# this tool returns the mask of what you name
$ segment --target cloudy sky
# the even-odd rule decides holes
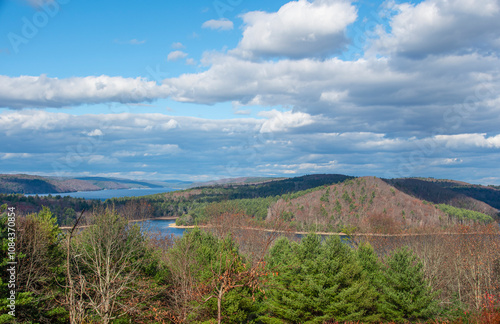
[[[388,177],[428,176],[455,179],[485,184],[500,184],[500,0],[350,1],[336,0],[280,1],[276,0],[104,1],[60,0],[0,0],[0,173],[21,173],[64,176],[100,175],[140,179],[167,179],[200,180],[245,176],[294,176],[317,173],[334,173]]]

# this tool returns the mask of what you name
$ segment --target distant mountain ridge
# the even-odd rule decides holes
[[[240,177],[236,178],[226,178],[217,180],[213,180],[204,182],[200,182],[192,183],[190,187],[214,186],[219,185],[247,185],[258,184],[272,181],[283,180],[288,179],[283,177]]]
[[[61,178],[63,177],[46,177],[23,174],[4,175],[0,175],[0,193],[9,194],[14,194],[18,193],[25,194],[54,194],[67,192],[88,191],[94,191],[112,189],[149,188],[160,188],[164,187],[180,189],[188,187],[192,182],[176,180],[158,181],[135,180],[115,178],[95,177]]]

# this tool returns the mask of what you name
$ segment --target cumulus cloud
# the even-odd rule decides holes
[[[472,148],[492,148],[496,149],[500,148],[500,135],[492,136],[487,136],[487,134],[457,134],[455,135],[436,135],[435,140],[441,143],[448,148],[460,150],[469,150]]]
[[[290,175],[307,173],[326,172],[324,173],[333,172],[337,167],[337,161],[328,161],[330,162],[314,163],[310,163],[288,164],[283,164],[265,165],[261,168],[269,168],[271,167],[274,172],[279,172],[285,174],[292,174]]]
[[[443,159],[439,159],[431,163],[433,165],[455,165],[462,164],[463,162],[463,160],[459,158],[445,158]]]
[[[31,158],[32,156],[32,154],[26,153],[0,153],[0,159],[4,160],[11,159],[18,159]]]
[[[395,14],[390,21],[390,31],[379,30],[380,39],[375,42],[375,50],[387,53],[394,53],[402,56],[421,59],[431,55],[457,54],[476,52],[490,53],[492,49],[497,53],[500,48],[498,41],[500,37],[500,21],[498,17],[500,10],[500,2],[496,0],[463,0],[457,1],[435,0],[427,0],[416,4],[406,3],[390,3]]]
[[[202,28],[206,28],[216,30],[229,30],[233,29],[233,22],[227,19],[223,18],[222,19],[214,20],[215,19],[209,20],[207,21],[202,24]]]
[[[356,8],[347,1],[339,0],[316,0],[312,2],[304,0],[290,2],[282,6],[277,12],[271,13],[259,11],[248,12],[242,15],[245,25],[242,39],[236,52],[253,56],[302,58],[307,57],[317,57],[336,52],[343,48],[347,42],[345,31],[346,27],[355,21],[357,16]]]
[[[188,54],[182,51],[178,50],[174,51],[173,51],[168,54],[167,59],[169,61],[175,61],[184,58],[188,56]]]
[[[0,107],[17,109],[18,108],[33,108],[74,106],[84,104],[94,104],[111,102],[128,103],[137,103],[167,97],[171,91],[167,86],[158,86],[155,82],[146,80],[142,78],[130,78],[102,76],[76,77],[61,79],[48,77],[44,75],[38,77],[32,76],[9,77],[0,75]]]
[[[483,57],[477,54],[458,56],[429,58],[419,66],[408,64],[404,67],[394,66],[394,62],[386,58],[369,58],[352,61],[345,61],[335,58],[320,61],[311,59],[268,61],[250,61],[232,56],[210,56],[211,67],[202,73],[184,74],[178,77],[164,80],[164,84],[172,89],[172,98],[178,101],[208,104],[232,101],[242,105],[289,106],[312,115],[325,115],[340,120],[344,131],[349,127],[362,131],[388,132],[399,131],[421,131],[430,132],[452,118],[461,118],[463,127],[471,127],[481,120],[489,120],[481,125],[485,131],[494,131],[500,119],[495,113],[497,105],[493,104],[500,96],[496,89],[500,88],[500,60],[495,57]],[[448,112],[467,102],[469,106],[471,97],[475,106],[474,113],[465,117],[459,112]],[[445,125],[451,132],[451,126]]]
[[[92,137],[93,136],[102,136],[105,134],[99,129],[95,129],[92,131],[87,133],[87,135]]]
[[[264,111],[259,113],[259,117],[260,116],[266,117],[267,119],[262,125],[260,131],[262,133],[277,132],[281,132],[286,131],[291,128],[294,128],[309,125],[314,122],[311,116],[305,113],[288,111],[282,112],[275,110],[271,111]]]

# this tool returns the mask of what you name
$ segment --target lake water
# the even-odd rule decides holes
[[[179,189],[167,188],[148,188],[144,189],[139,188],[135,189],[116,189],[93,191],[86,191],[63,193],[53,193],[49,195],[55,196],[59,195],[63,197],[68,196],[75,198],[93,199],[104,200],[111,198],[132,197],[137,197],[167,192],[178,190]],[[40,194],[37,196],[47,196],[50,194]],[[30,196],[35,196],[33,195],[27,195]]]
[[[176,236],[182,236],[184,232],[186,229],[177,228],[169,227],[170,224],[175,224],[175,220],[147,220],[149,221],[145,221],[143,225],[147,231],[151,232],[153,234],[158,234],[163,237],[168,236],[172,234]],[[142,223],[144,222],[139,222]]]
[[[178,237],[182,236],[187,229],[170,227],[169,224],[175,224],[175,220],[162,220],[158,219],[158,220],[152,219],[154,220],[149,220],[144,222],[145,231],[146,230],[154,234],[158,234],[162,237],[168,236],[172,234]],[[349,237],[344,235],[340,235],[342,240],[349,244],[351,243]],[[300,234],[295,234],[295,238],[301,239],[306,235]],[[329,235],[321,235],[324,240]],[[263,235],[267,235],[267,233],[263,231]]]

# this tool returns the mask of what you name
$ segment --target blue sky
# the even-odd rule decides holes
[[[353,1],[333,0],[267,1],[229,0],[176,2],[158,1],[0,0],[0,172],[66,176],[98,175],[142,179],[170,179],[203,180],[242,176],[295,176],[314,173],[337,173],[386,177],[429,176],[500,185],[500,93],[500,0]]]

